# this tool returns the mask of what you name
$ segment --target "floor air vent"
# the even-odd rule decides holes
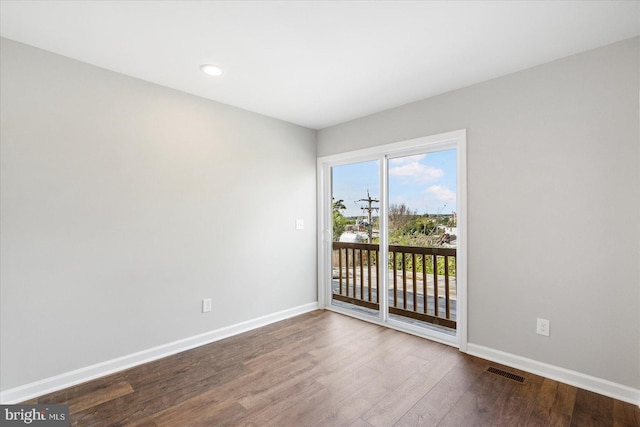
[[[525,380],[525,378],[519,375],[514,374],[497,368],[491,367],[490,367],[486,370],[489,372],[509,379],[518,382],[522,384],[524,384]]]

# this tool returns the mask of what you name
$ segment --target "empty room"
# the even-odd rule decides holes
[[[640,1],[0,1],[0,425],[117,426],[640,426]]]

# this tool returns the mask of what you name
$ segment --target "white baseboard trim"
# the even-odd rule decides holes
[[[467,353],[471,355],[475,356],[541,376],[587,390],[633,404],[640,406],[640,390],[627,386],[567,369],[486,347],[474,344],[468,343],[467,348]]]
[[[0,392],[0,404],[14,404],[82,383],[139,365],[207,344],[279,321],[318,309],[318,303],[314,302],[257,318],[155,347],[135,353],[68,372]]]

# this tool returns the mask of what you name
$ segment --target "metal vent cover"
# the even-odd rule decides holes
[[[494,367],[488,367],[486,371],[506,378],[515,381],[519,383],[524,384],[525,380],[526,379],[522,376],[511,373]]]

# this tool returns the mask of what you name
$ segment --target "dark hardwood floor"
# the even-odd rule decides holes
[[[72,426],[385,426],[640,426],[640,409],[633,405],[463,354],[450,347],[327,311],[316,311],[38,398],[26,403],[70,404]],[[522,383],[485,371],[490,365],[524,377]]]

